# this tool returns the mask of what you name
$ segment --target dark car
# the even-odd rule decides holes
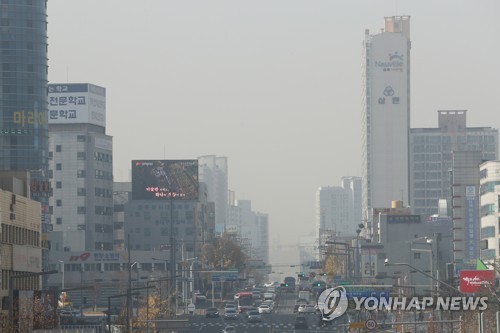
[[[206,311],[206,318],[218,318],[220,316],[217,308],[208,308]]]
[[[294,328],[297,329],[308,329],[308,325],[306,317],[302,315],[295,317]]]
[[[249,311],[247,315],[248,321],[249,322],[260,322],[262,321],[262,317],[260,313],[258,311],[252,310],[254,311]]]

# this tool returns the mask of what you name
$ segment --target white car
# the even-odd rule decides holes
[[[267,314],[271,313],[271,309],[269,305],[263,304],[261,304],[258,308],[258,312],[262,314]]]
[[[271,282],[268,282],[264,284],[264,287],[270,287],[274,286],[279,285],[279,283],[275,281]]]

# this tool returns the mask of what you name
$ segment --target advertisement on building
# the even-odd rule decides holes
[[[494,288],[495,282],[494,270],[460,270],[460,282],[459,287],[461,292],[465,293],[489,292],[490,288]]]
[[[40,272],[42,267],[41,256],[41,249],[27,246],[15,245],[14,243],[12,246],[12,259],[13,271],[30,272]]]
[[[106,99],[105,88],[89,84],[51,84],[49,87],[48,99],[49,97],[49,113],[48,120],[49,124],[64,124],[87,123],[93,124],[104,127],[106,122]]]
[[[370,130],[372,155],[371,172],[371,187],[379,190],[376,197],[372,198],[372,207],[378,207],[385,206],[397,197],[402,197],[405,202],[408,197],[408,140],[409,118],[408,93],[409,88],[408,77],[408,64],[407,39],[399,33],[384,33],[373,36],[367,57],[368,64],[367,83],[367,102],[370,108]]]
[[[167,199],[190,200],[198,200],[198,160],[134,160],[132,163],[132,200],[163,200]]]
[[[465,234],[466,250],[466,254],[465,258],[470,259],[474,259],[477,257],[476,238],[476,209],[476,197],[475,186],[466,186],[465,189],[466,192],[465,197]]]

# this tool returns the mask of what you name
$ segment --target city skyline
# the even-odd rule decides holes
[[[211,154],[228,157],[229,188],[236,192],[237,199],[250,199],[255,209],[269,214],[271,245],[296,243],[299,237],[313,232],[315,224],[315,192],[318,187],[337,184],[341,176],[361,176],[361,52],[365,28],[374,33],[383,27],[384,16],[410,15],[412,22],[411,97],[411,127],[433,127],[437,110],[468,110],[468,125],[500,127],[500,115],[494,112],[495,88],[500,85],[500,66],[494,59],[499,47],[493,43],[500,25],[493,16],[500,8],[499,3],[488,1],[479,6],[467,1],[438,3],[401,1],[388,3],[357,1],[344,4],[321,1],[312,4],[298,1],[254,2],[246,4],[219,1],[193,4],[179,1],[150,1],[142,8],[132,1],[87,1],[83,3],[58,0],[48,2],[49,82],[93,82],[108,89],[107,131],[114,139],[114,181],[130,181],[130,161],[136,159],[188,159]]]

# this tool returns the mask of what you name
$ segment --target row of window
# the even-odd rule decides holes
[[[479,144],[486,143],[495,144],[495,135],[460,135],[456,137],[458,144]],[[422,144],[420,145],[426,144],[430,145],[432,144],[436,145],[437,144],[451,144],[451,136],[426,136],[414,135],[413,138],[413,143],[416,144]]]
[[[1,242],[4,243],[23,245],[38,247],[40,246],[40,233],[37,231],[31,230],[17,226],[12,225],[3,223],[1,226],[2,233],[1,234]]]
[[[120,271],[127,271],[127,263],[86,263],[68,264],[64,263],[64,272],[85,272]],[[165,271],[165,263],[140,263],[140,271]],[[59,264],[52,264],[48,266],[50,270],[60,270]],[[168,269],[168,263],[167,266]]]
[[[103,215],[112,216],[113,214],[113,207],[97,206],[95,206],[95,214],[98,215]],[[86,213],[86,207],[84,206],[78,206],[77,209],[77,214],[80,215],[85,215]],[[62,200],[56,200],[56,205],[57,207],[61,207],[64,205],[63,204]],[[49,206],[49,213],[53,215],[53,206]]]
[[[171,205],[172,206],[174,210],[180,210],[184,209],[186,210],[193,209],[193,206],[188,204],[183,204],[185,205],[179,204],[175,205],[173,204],[169,204],[161,205],[163,204],[158,205],[152,204],[151,206],[147,204],[143,205],[138,205],[137,208],[139,210],[150,210],[148,209],[154,210],[158,209],[159,210],[170,210]]]
[[[108,180],[113,180],[113,176],[111,171],[95,170],[95,176],[94,174],[95,179]],[[86,178],[86,171],[84,170],[77,170],[77,178]],[[63,169],[61,163],[56,163],[55,167],[57,171],[61,171]],[[48,175],[50,179],[54,178],[53,174],[53,170],[49,170]]]
[[[102,162],[112,163],[112,155],[110,154],[98,152],[94,152],[94,160]],[[77,157],[76,155],[77,160],[86,160],[86,152],[77,152]],[[62,146],[60,145],[56,145],[56,152],[62,152]],[[53,152],[49,152],[49,159],[53,160]],[[86,137],[84,136],[78,136],[84,138]]]

